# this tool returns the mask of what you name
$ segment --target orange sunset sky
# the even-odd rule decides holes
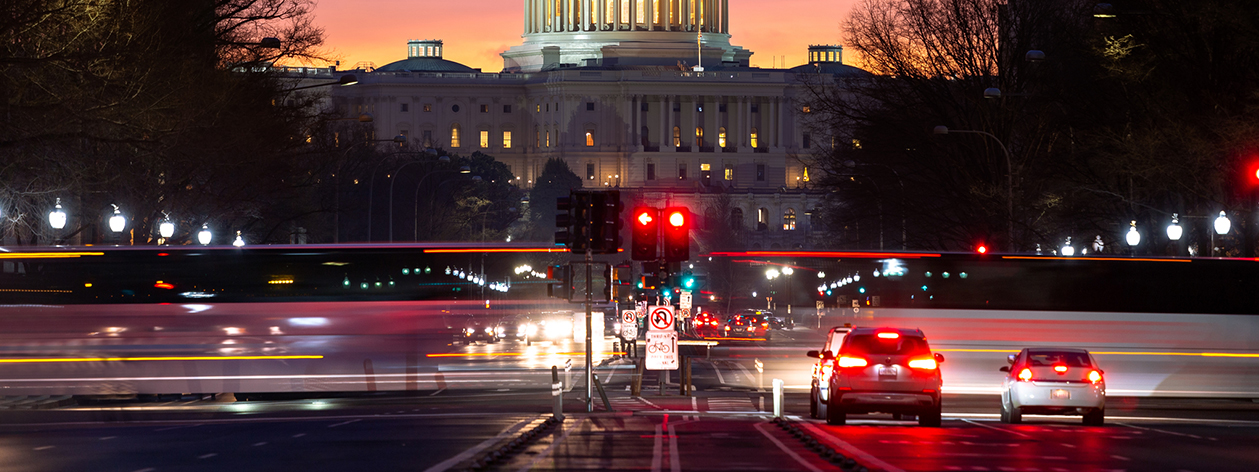
[[[502,70],[502,61],[498,54],[511,46],[521,44],[523,0],[317,0],[314,22],[325,30],[325,50],[333,57],[341,61],[340,69],[349,69],[361,62],[371,62],[378,67],[406,57],[406,40],[411,39],[440,39],[445,41],[444,58],[489,72]],[[763,67],[781,66],[782,55],[789,66],[804,64],[809,44],[842,44],[840,24],[858,0],[730,0],[731,43],[753,51],[752,65]],[[844,63],[855,63],[846,50]]]

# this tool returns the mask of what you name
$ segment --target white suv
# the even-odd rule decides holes
[[[1024,413],[1067,415],[1081,414],[1085,425],[1099,426],[1104,423],[1105,407],[1105,384],[1102,371],[1091,354],[1087,350],[1060,348],[1029,348],[1008,357],[1009,365],[999,369],[1008,374],[1003,381],[1001,420],[1008,423],[1020,423]]]
[[[833,361],[835,366],[829,382],[826,418],[828,424],[837,425],[845,424],[847,414],[880,412],[884,413],[917,415],[921,426],[941,426],[941,404],[940,389],[942,382],[939,366],[945,359],[940,353],[932,354],[923,331],[916,329],[877,328],[857,327],[848,332]]]

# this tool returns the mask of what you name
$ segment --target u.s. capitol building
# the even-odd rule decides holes
[[[809,64],[789,69],[750,68],[751,51],[730,44],[727,0],[611,0],[604,2],[569,0],[524,0],[523,43],[501,53],[505,65],[500,73],[486,73],[442,58],[444,43],[439,40],[412,40],[407,43],[408,58],[370,70],[334,72],[355,74],[360,82],[352,87],[333,87],[331,100],[340,113],[371,113],[377,136],[405,135],[414,144],[468,154],[478,150],[507,164],[525,188],[531,186],[549,158],[561,158],[590,187],[620,188],[628,202],[662,206],[684,205],[707,219],[722,218],[735,226],[738,240],[747,249],[809,248],[819,236],[809,218],[823,196],[809,185],[817,173],[806,164],[814,146],[834,144],[831,136],[811,136],[801,122],[805,107],[799,73],[827,80],[868,75],[860,69],[842,65],[841,46],[809,46]]]

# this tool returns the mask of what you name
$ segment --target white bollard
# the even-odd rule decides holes
[[[772,380],[773,396],[773,408],[775,417],[783,417],[783,411],[784,381],[776,378]]]

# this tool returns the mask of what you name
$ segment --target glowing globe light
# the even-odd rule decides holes
[[[1071,245],[1071,237],[1067,237],[1065,245],[1061,249],[1061,254],[1064,256],[1074,256],[1075,250]]]
[[[1167,235],[1170,241],[1177,241],[1181,238],[1183,233],[1183,229],[1178,223],[1178,214],[1173,213],[1173,220],[1171,224],[1167,227]]]
[[[109,221],[110,230],[116,233],[120,233],[125,229],[126,223],[126,218],[121,213],[117,205],[114,205],[114,212]]]
[[[232,244],[235,247],[243,247],[245,244],[241,234],[241,231],[237,231],[236,237]]]
[[[212,232],[208,228],[208,224],[203,224],[202,229],[198,233],[197,237],[198,241],[201,245],[209,245],[212,239]]]
[[[1214,222],[1214,228],[1217,234],[1224,235],[1228,233],[1231,227],[1231,221],[1227,217],[1224,211],[1221,211],[1219,216]]]
[[[1126,235],[1126,242],[1131,246],[1135,246],[1139,244],[1141,237],[1135,226],[1135,221],[1132,221],[1131,225]]]
[[[170,238],[173,236],[175,229],[175,225],[168,220],[164,220],[159,226],[159,234],[164,238]]]
[[[60,230],[65,227],[67,220],[67,214],[64,212],[60,203],[60,198],[57,198],[54,210],[50,212],[48,216],[50,225],[52,228]]]

